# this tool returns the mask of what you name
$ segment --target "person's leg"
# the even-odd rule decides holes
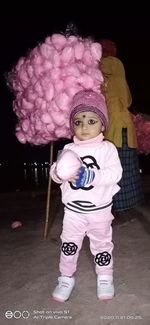
[[[88,236],[90,240],[90,247],[91,251],[95,258],[94,260],[96,264],[95,270],[96,269],[96,274],[106,274],[113,275],[113,258],[112,253],[114,245],[113,246],[112,239],[112,230],[111,221],[107,222],[99,223],[100,224],[96,226],[98,227],[94,229],[93,225],[92,228],[88,233]]]
[[[67,276],[71,276],[75,273],[77,266],[77,261],[79,256],[79,252],[82,246],[82,243],[86,232],[87,222],[84,217],[84,215],[73,212],[69,213],[71,212],[67,209],[64,216],[63,225],[63,230],[61,236],[61,240],[62,242],[60,260],[59,266],[60,272],[61,274]]]
[[[58,284],[55,289],[52,295],[55,300],[62,301],[66,301],[69,297],[72,291],[75,284],[75,280],[73,276],[76,270],[77,266],[77,262],[79,254],[86,231],[87,223],[83,215],[72,212],[66,209],[63,222],[63,230],[61,236],[62,243],[60,259],[59,268],[61,275],[58,279]]]
[[[113,259],[112,252],[114,246],[112,240],[112,221],[113,217],[111,213],[110,209],[106,209],[98,214],[90,215],[91,220],[89,223],[87,234],[90,240],[90,247],[91,251],[94,256],[94,260],[96,265],[95,268],[97,275],[97,294],[99,299],[110,299],[114,296],[113,275]]]

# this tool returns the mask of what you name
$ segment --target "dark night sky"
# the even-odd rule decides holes
[[[65,31],[66,26],[69,21],[73,21],[78,27],[80,35],[85,36],[93,36],[96,40],[102,38],[108,38],[113,40],[117,43],[118,49],[118,56],[124,64],[126,72],[126,76],[133,96],[133,103],[132,110],[138,111],[149,114],[150,110],[149,82],[150,68],[150,26],[148,14],[119,14],[106,13],[102,10],[82,14],[79,10],[78,14],[72,13],[68,13],[62,14],[61,10],[59,12],[54,11],[45,13],[31,15],[27,14],[22,15],[0,14],[0,40],[1,42],[0,59],[0,144],[1,160],[19,159],[20,155],[24,158],[38,156],[47,155],[48,148],[36,148],[29,145],[23,145],[19,143],[15,136],[15,129],[16,117],[12,110],[12,95],[6,85],[5,74],[10,71],[17,62],[20,56],[26,56],[29,50],[33,48],[40,42],[44,41],[45,37],[55,32]]]

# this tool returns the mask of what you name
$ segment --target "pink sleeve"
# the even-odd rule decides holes
[[[105,165],[102,169],[96,170],[94,168],[95,176],[95,177],[92,183],[92,185],[97,186],[101,186],[99,185],[105,186],[114,185],[118,183],[122,177],[122,168],[118,154],[118,152],[115,146],[111,144],[107,151],[105,159]]]
[[[55,182],[59,184],[63,183],[62,182],[62,180],[57,176],[56,171],[56,163],[57,162],[53,163],[50,169],[50,175],[54,182]]]

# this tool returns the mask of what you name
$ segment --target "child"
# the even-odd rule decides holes
[[[63,230],[61,236],[62,243],[60,261],[59,267],[61,275],[58,279],[58,283],[52,295],[55,300],[64,302],[69,298],[75,284],[74,274],[76,270],[79,253],[85,235],[89,236],[91,252],[94,256],[96,275],[97,273],[97,295],[100,300],[108,299],[112,299],[114,295],[113,274],[113,261],[112,252],[113,248],[112,237],[112,228],[111,226],[113,218],[111,211],[113,197],[120,189],[117,184],[121,178],[122,174],[122,169],[116,148],[112,143],[104,140],[103,131],[107,128],[108,122],[107,109],[103,95],[90,90],[84,90],[77,93],[73,98],[70,113],[70,127],[74,136],[72,143],[67,144],[56,162],[52,166],[50,171],[52,179],[56,182],[61,184],[62,198],[65,207],[65,211],[63,223]],[[68,170],[68,179],[66,177]]]

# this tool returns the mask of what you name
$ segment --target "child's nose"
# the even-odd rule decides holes
[[[87,125],[88,126],[86,122],[85,123],[84,121],[82,125],[83,129],[87,129]]]

